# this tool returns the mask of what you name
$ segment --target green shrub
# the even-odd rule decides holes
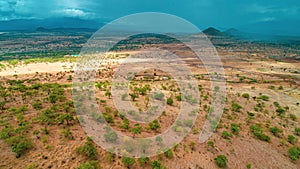
[[[222,133],[222,137],[225,139],[230,139],[231,136],[232,138],[232,134],[227,131],[223,131]]]
[[[135,101],[136,97],[137,99],[138,97],[136,94],[132,93],[130,93],[129,96],[131,97],[132,101]]]
[[[167,158],[172,158],[173,156],[173,151],[170,149],[169,149],[165,151],[164,154]]]
[[[76,152],[82,155],[84,155],[90,158],[91,159],[96,159],[98,155],[97,149],[94,146],[91,139],[89,138],[88,137],[84,145],[77,148],[76,147]]]
[[[269,142],[270,141],[270,137],[267,135],[263,133],[255,131],[254,134],[257,138],[263,141]]]
[[[215,163],[216,163],[218,167],[223,168],[225,168],[227,165],[227,161],[228,163],[227,157],[224,155],[218,155],[215,159],[214,157]]]
[[[292,144],[294,144],[299,140],[297,138],[292,135],[288,135],[288,142]]]
[[[151,164],[152,169],[163,169],[163,166],[162,166],[160,161],[156,160],[154,160]]]
[[[172,98],[168,98],[167,101],[168,106],[169,105],[173,105],[173,99]]]
[[[277,102],[272,103],[276,106],[275,107],[279,108],[280,106],[281,105]]]
[[[151,130],[155,130],[155,131],[159,129],[160,127],[161,129],[160,123],[159,125],[158,120],[155,120],[149,123],[149,127]]]
[[[136,124],[135,127],[131,128],[130,131],[134,134],[140,134],[142,131],[142,126],[141,126],[138,124]]]
[[[260,125],[257,124],[255,125],[250,126],[250,130],[253,132],[254,136],[263,141],[269,142],[270,141],[270,137],[267,135],[263,133],[263,130]]]
[[[32,142],[28,141],[24,141],[26,140],[22,141],[21,141],[12,145],[12,152],[16,153],[16,154],[17,159],[19,157],[23,154],[25,150],[28,150],[32,148],[33,146]]]
[[[25,137],[21,136],[15,136],[8,138],[4,141],[11,146],[12,150],[12,152],[16,153],[16,157],[18,158],[24,153],[25,153],[26,150],[29,150],[33,148],[33,144],[30,140]]]
[[[249,99],[250,97],[251,96],[247,93],[243,93],[242,96],[244,98]]]
[[[182,99],[182,95],[180,94],[181,95],[177,95],[176,98],[177,101],[181,101]]]
[[[41,110],[42,108],[42,102],[39,100],[35,100],[32,105],[35,110]]]
[[[277,114],[281,116],[285,114],[285,110],[282,108],[280,107],[276,109],[276,112],[279,113]]]
[[[295,130],[294,131],[297,136],[300,136],[300,128],[295,128]]]
[[[120,128],[125,129],[129,129],[130,122],[129,121],[127,118],[124,118],[123,121],[123,123],[120,127]]]
[[[270,131],[274,136],[278,137],[280,133],[284,132],[283,131],[277,127],[272,127],[271,129],[270,127]]]
[[[131,166],[135,163],[135,160],[133,158],[127,157],[122,157],[122,161],[125,166],[129,168]]]
[[[242,107],[242,106],[235,102],[232,102],[232,106],[231,104],[232,108],[232,111],[237,112],[239,112]]]
[[[269,96],[263,95],[260,96],[256,99],[260,99],[265,101],[269,101]]]
[[[13,127],[9,126],[4,128],[3,128],[0,133],[0,139],[6,139],[12,137],[15,133],[15,131]]]
[[[292,161],[296,161],[295,160],[299,159],[300,155],[300,146],[296,147],[293,147],[288,150],[289,156]]]
[[[150,162],[150,158],[148,157],[140,157],[139,159],[138,157],[138,161],[140,165],[142,165],[146,164]]]
[[[214,148],[214,142],[212,141],[208,141],[207,144],[208,146]]]
[[[233,134],[238,134],[240,130],[239,127],[239,125],[237,124],[232,123],[231,126],[231,130]]]
[[[192,149],[190,150],[195,150],[195,142],[191,141],[189,144],[189,147]]]

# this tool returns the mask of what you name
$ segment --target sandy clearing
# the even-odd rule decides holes
[[[15,67],[11,68],[8,68],[5,70],[0,71],[0,76],[6,76],[15,75],[30,74],[38,72],[41,73],[51,73],[55,72],[68,71],[72,70],[75,63],[65,62],[55,62],[53,63],[32,63],[25,65],[19,65]]]

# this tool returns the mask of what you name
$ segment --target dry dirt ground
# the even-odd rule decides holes
[[[184,140],[177,147],[172,149],[174,157],[166,157],[162,154],[156,157],[152,157],[151,161],[158,160],[167,168],[173,169],[202,168],[206,169],[218,168],[213,159],[218,155],[225,155],[228,160],[227,168],[233,169],[238,168],[246,168],[246,164],[251,164],[252,168],[263,168],[296,169],[300,167],[300,160],[292,162],[288,155],[288,148],[300,145],[299,141],[300,137],[295,135],[294,129],[300,126],[299,122],[300,114],[300,89],[299,85],[300,79],[300,62],[280,62],[268,59],[262,60],[257,57],[245,58],[221,55],[225,70],[227,83],[227,97],[226,108],[217,129],[209,140],[214,142],[214,146],[208,146],[207,142],[202,144],[198,143],[198,138],[209,107],[211,91],[209,87],[209,81],[206,77],[205,69],[192,67],[195,74],[204,76],[198,80],[198,84],[202,85],[200,113],[192,130]],[[0,168],[25,168],[31,166],[38,168],[76,168],[81,164],[90,160],[86,157],[75,152],[76,148],[84,144],[87,136],[76,119],[71,125],[61,124],[54,124],[49,126],[49,135],[40,134],[39,139],[31,133],[36,130],[42,130],[44,125],[33,121],[28,136],[34,144],[34,148],[25,152],[20,158],[16,158],[9,145],[0,139]],[[24,81],[38,78],[38,81],[28,82],[24,85],[30,86],[36,83],[49,83],[72,84],[69,78],[74,63],[56,63],[37,63],[19,66],[0,72],[0,80],[4,86],[9,87],[8,80],[20,80]],[[43,101],[43,109],[38,111],[32,108],[34,97],[21,100],[21,93],[8,91],[12,94],[4,108],[0,112],[1,117],[12,125],[17,126],[18,120],[9,112],[9,108],[27,105],[28,109],[24,114],[26,121],[30,121],[44,109],[51,105],[48,100],[42,99],[47,97],[47,93],[39,92],[38,98]],[[113,156],[95,144],[99,154],[97,158],[101,168],[126,168],[122,162],[121,157]],[[174,121],[179,104],[175,97],[178,92],[173,92],[174,106],[166,106],[166,114],[159,117],[160,126],[159,133],[168,128]],[[270,138],[270,142],[262,141],[255,137],[249,127],[259,123]],[[104,95],[110,86],[96,91],[99,100],[106,100],[105,104],[100,102],[98,106],[115,108],[111,98]],[[170,80],[160,80],[158,81],[139,81],[135,83],[142,85],[149,84],[154,88],[161,88],[161,85],[169,86],[174,83]],[[240,132],[224,139],[221,132],[226,131],[231,132],[231,123],[239,125]],[[113,65],[107,65],[102,74],[97,77],[99,81],[109,80]],[[278,116],[273,102],[277,102],[283,107],[289,107],[284,116]],[[116,114],[113,128],[132,136],[132,132],[121,130],[119,126],[123,120]],[[275,126],[284,131],[278,136],[274,136],[268,129]],[[71,131],[73,139],[65,138],[61,132],[65,127]],[[155,132],[147,130],[145,125],[139,137],[157,134]],[[151,164],[141,165],[136,161],[130,168],[151,168]],[[64,92],[67,100],[71,100],[71,86],[66,86]],[[145,96],[139,96],[134,104],[143,107]],[[241,110],[236,112],[232,108],[232,101],[242,106]],[[299,140],[292,144],[288,142],[287,135],[292,135]],[[257,99],[261,94],[270,97],[266,101]],[[263,103],[262,110],[254,110],[258,103]],[[242,97],[243,93],[249,93],[250,99]],[[296,115],[297,119],[290,119],[291,114]],[[249,112],[255,115],[249,118]],[[254,82],[250,82],[252,78],[257,80]],[[5,128],[1,124],[0,129]],[[194,147],[189,145],[195,143]],[[204,99],[207,94],[208,99]],[[282,85],[282,89],[278,89]]]

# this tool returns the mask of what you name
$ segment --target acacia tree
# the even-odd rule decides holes
[[[128,168],[130,168],[130,166],[132,166],[135,162],[136,161],[132,158],[128,157],[122,157],[122,161],[124,165]]]
[[[136,134],[141,134],[142,128],[139,124],[135,124],[135,127],[131,128],[130,132],[131,131],[134,135],[133,136],[134,138]]]
[[[106,96],[109,98],[111,98],[112,94],[110,91],[106,91],[105,93],[105,97]]]
[[[130,93],[129,96],[131,97],[132,101],[136,101],[135,100],[138,96],[134,93]]]
[[[152,130],[157,131],[160,127],[161,129],[160,123],[159,125],[158,120],[155,120],[149,123],[149,128]]]

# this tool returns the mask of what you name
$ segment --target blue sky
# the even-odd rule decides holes
[[[248,1],[240,0],[0,0],[0,20],[27,19],[39,19],[63,17],[69,17],[80,18],[86,20],[96,20],[106,22],[113,20],[125,15],[140,12],[161,12],[173,14],[188,20],[202,29],[211,26],[219,28],[227,28],[259,23],[265,22],[286,21],[300,21],[300,0],[246,0]]]

